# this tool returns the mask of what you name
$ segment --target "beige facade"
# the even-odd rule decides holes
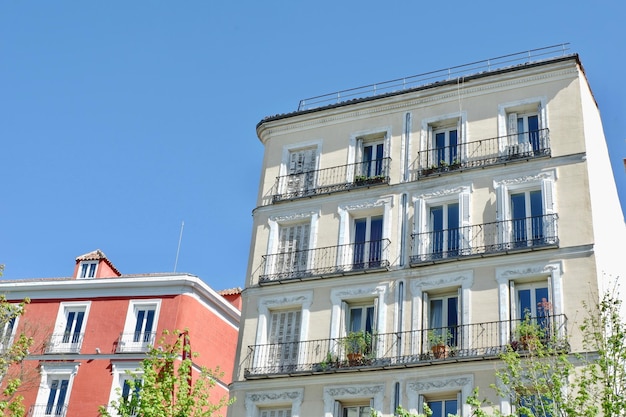
[[[476,385],[487,394],[501,350],[519,344],[515,326],[527,315],[569,341],[573,353],[582,349],[575,321],[582,302],[604,290],[606,275],[620,273],[613,243],[623,232],[623,219],[610,167],[600,116],[577,55],[567,55],[461,77],[391,93],[265,118],[256,127],[265,152],[252,236],[235,381],[230,388],[237,401],[228,412],[230,417],[328,417],[368,415],[371,408],[388,417],[398,404],[416,413],[423,402],[468,416],[465,399]],[[357,330],[368,336],[360,358],[349,358],[346,337]],[[440,353],[433,349],[435,335],[443,336],[447,346]],[[505,412],[515,406],[504,398],[492,398]]]

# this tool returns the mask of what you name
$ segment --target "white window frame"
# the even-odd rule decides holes
[[[387,285],[378,285],[380,286],[356,287],[352,287],[338,288],[331,290],[331,316],[330,339],[337,339],[346,336],[346,323],[344,322],[348,315],[346,309],[349,308],[350,302],[368,302],[371,300],[379,308],[375,308],[376,317],[374,319],[375,333],[380,334],[384,333],[384,326],[386,314],[384,306],[385,296],[389,293],[389,289]],[[385,351],[384,341],[382,337],[377,343],[378,351],[383,352]],[[333,354],[337,355],[340,353],[336,351]]]
[[[337,410],[337,402],[347,401],[351,402],[362,401],[370,401],[372,411],[382,412],[385,384],[368,384],[358,385],[350,384],[348,385],[337,385],[324,387],[323,395],[324,405],[324,417],[334,417]]]
[[[280,233],[281,227],[287,226],[294,224],[310,222],[309,233],[309,241],[308,245],[309,251],[315,248],[316,242],[318,221],[320,216],[319,211],[312,211],[310,212],[305,212],[285,215],[271,216],[268,221],[269,229],[268,242],[266,255],[277,254],[280,244]],[[263,273],[270,276],[275,270],[275,266],[273,262],[267,262]],[[312,259],[307,259],[307,269],[313,268]]]
[[[458,145],[457,158],[460,162],[464,162],[466,158],[466,152],[465,147],[468,142],[467,133],[467,112],[461,111],[437,116],[429,118],[422,119],[420,137],[420,148],[424,153],[428,152],[428,158],[421,157],[419,162],[422,169],[440,165],[440,161],[434,161],[435,146],[435,133],[439,131],[446,131],[453,130],[456,126],[457,134],[457,143]]]
[[[262,408],[291,407],[291,417],[301,417],[301,408],[304,396],[304,388],[297,388],[288,390],[278,390],[258,391],[247,393],[244,401],[246,413],[245,417],[261,417]]]
[[[458,303],[459,325],[462,325],[471,323],[471,289],[474,280],[473,273],[473,269],[451,273],[434,275],[422,278],[411,280],[410,285],[413,306],[412,329],[415,335],[414,345],[417,353],[425,349],[421,345],[423,338],[418,338],[419,330],[427,329],[429,325],[425,307],[429,302],[429,294],[434,293],[440,294],[458,292]],[[463,326],[462,329],[463,334],[458,335],[462,343],[456,345],[460,349],[468,349],[467,343],[471,340],[471,326]]]
[[[516,113],[520,115],[537,114],[539,119],[539,130],[547,129],[547,97],[543,96],[538,96],[509,102],[498,105],[498,145],[500,153],[504,155],[510,152],[511,146],[518,146],[516,137],[515,143],[509,143],[509,134],[514,134],[518,132],[510,133],[509,124],[509,115]],[[517,124],[514,129],[517,130]]]
[[[382,234],[381,241],[389,240],[391,232],[391,224],[393,197],[385,197],[373,200],[364,200],[338,206],[338,213],[340,218],[338,243],[340,248],[337,252],[337,258],[336,265],[342,265],[347,264],[345,260],[349,260],[353,259],[352,243],[354,243],[354,221],[361,218],[378,216],[382,215],[383,219]],[[380,259],[385,260],[390,259],[389,252],[390,246],[385,249],[381,248]]]
[[[98,271],[99,261],[81,261],[78,268],[77,273],[77,279],[96,279]],[[93,275],[90,274],[93,266]],[[87,274],[83,274],[84,271]]]
[[[471,250],[470,242],[472,241],[471,230],[471,201],[472,185],[463,185],[458,187],[443,189],[418,195],[413,197],[414,215],[414,234],[416,235],[412,250],[412,255],[427,255],[431,254],[431,247],[429,238],[432,227],[430,224],[430,208],[453,203],[458,203],[459,207],[459,228],[461,228],[460,239],[458,251],[461,253],[466,250]]]
[[[66,396],[64,400],[63,406],[66,410],[70,400],[74,378],[77,374],[80,363],[74,362],[69,363],[41,363],[40,368],[41,380],[35,403],[36,408],[46,407],[51,387],[50,382],[55,379],[68,379],[68,384]],[[37,411],[34,415],[40,415]]]
[[[361,175],[357,166],[362,161],[363,149],[363,144],[383,143],[383,158],[388,158],[390,154],[391,138],[391,126],[389,126],[354,132],[352,133],[349,140],[348,149],[348,160],[347,158],[348,168],[346,174],[346,182],[353,182],[356,175]],[[389,175],[388,171],[386,174]]]
[[[499,318],[501,323],[501,338],[500,342],[503,346],[509,343],[511,339],[509,321],[515,316],[513,310],[515,303],[515,285],[520,285],[545,280],[548,285],[548,289],[551,299],[553,315],[563,315],[564,305],[562,275],[562,269],[563,267],[561,262],[554,262],[556,263],[513,265],[503,268],[496,268],[496,280],[498,284],[499,300]]]
[[[472,374],[452,375],[441,378],[424,378],[417,380],[411,380],[407,381],[407,397],[408,401],[407,408],[410,413],[417,413],[421,412],[424,397],[440,395],[447,393],[458,393],[458,405],[461,411],[460,416],[471,416],[471,410],[470,405],[466,404],[467,399],[472,393],[474,386],[474,377]]]
[[[21,315],[17,315],[11,319],[6,320],[0,332],[0,353],[4,352],[12,346],[19,322]],[[20,307],[16,304],[11,304],[11,311],[14,311]],[[13,325],[9,330],[9,327],[13,320]]]
[[[46,349],[46,353],[80,353],[80,351],[85,333],[88,320],[91,303],[91,301],[84,302],[64,302],[60,303],[53,333]],[[68,314],[71,312],[79,312],[84,311],[84,315],[78,342],[74,342],[70,339],[68,342],[64,342],[65,330],[67,323]]]
[[[125,381],[133,379],[141,379],[143,375],[143,371],[141,369],[141,363],[137,362],[114,362],[111,364],[112,370],[112,383],[108,403],[108,412],[113,416],[117,415],[116,411],[111,406],[111,402],[114,401],[119,402],[123,387]]]
[[[509,225],[512,218],[511,207],[511,195],[527,191],[541,190],[542,196],[542,210],[544,217],[556,213],[556,203],[554,198],[555,192],[556,174],[556,170],[547,170],[534,175],[519,177],[496,178],[493,182],[493,186],[496,192],[496,201],[497,207],[496,220],[499,222],[505,222]],[[512,231],[505,227],[500,227],[499,243],[511,242]],[[557,223],[555,222],[547,223],[543,226],[549,229],[545,231],[545,235],[558,237]]]
[[[314,171],[319,171],[320,157],[322,150],[322,139],[319,140],[315,140],[284,146],[282,150],[281,163],[279,170],[279,177],[285,180],[287,175],[289,175],[290,155],[295,152],[304,151],[310,149],[314,149],[315,157]],[[288,192],[288,185],[286,180],[281,184],[278,185],[278,193],[280,194]],[[312,189],[317,186],[317,178],[314,177]]]
[[[123,332],[119,341],[118,352],[146,352],[150,346],[154,346],[156,342],[157,331],[159,322],[159,315],[161,304],[161,299],[147,299],[143,300],[130,300]],[[136,342],[134,340],[134,336],[137,319],[137,311],[140,309],[149,309],[154,308],[155,313],[151,332],[153,333],[147,342],[143,340]]]

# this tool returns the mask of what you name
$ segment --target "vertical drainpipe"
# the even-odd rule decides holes
[[[402,268],[405,264],[406,253],[407,229],[407,194],[403,193],[401,197],[401,227],[400,250],[400,265]],[[404,148],[403,173],[403,182],[408,182],[409,178],[409,149],[411,125],[411,113],[407,112],[405,116]]]

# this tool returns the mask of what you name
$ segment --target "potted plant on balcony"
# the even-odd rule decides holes
[[[355,332],[349,332],[347,336],[342,341],[346,356],[350,365],[355,365],[360,363],[364,354],[368,352],[371,349],[372,337],[371,333],[364,331],[359,331]]]
[[[422,169],[421,171],[421,175],[423,176],[427,176],[432,174],[437,170],[437,166],[435,165],[429,165],[431,166]]]
[[[450,170],[456,170],[460,168],[461,167],[461,163],[459,159],[454,159],[450,165]]]
[[[428,341],[434,357],[437,359],[439,359],[447,357],[449,352],[449,343],[452,339],[452,335],[448,328],[442,329],[430,330],[428,333]]]
[[[541,338],[542,334],[542,329],[530,316],[528,313],[523,320],[519,323],[516,329],[515,328],[518,342],[517,344],[518,348],[525,350],[533,350],[537,348]]]

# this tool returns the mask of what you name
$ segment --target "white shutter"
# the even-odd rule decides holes
[[[340,337],[344,337],[348,334],[349,330],[350,322],[350,309],[348,304],[344,301],[343,300],[341,304],[342,306],[342,311],[341,318],[342,322],[340,326],[342,332],[340,336]]]
[[[419,414],[423,414],[424,413],[424,409],[425,399],[423,395],[419,395],[418,400],[418,412]]]
[[[511,320],[515,320],[515,319],[519,318],[518,312],[517,309],[517,296],[516,294],[514,281],[509,281],[509,297],[510,309],[509,316]]]
[[[498,243],[503,244],[508,241],[508,237],[510,236],[510,230],[509,232],[510,224],[504,221],[510,217],[509,210],[509,198],[507,189],[504,185],[500,185],[496,187],[497,206],[496,221],[497,219],[498,236],[499,242],[487,242],[490,244],[494,244]]]
[[[433,134],[433,127],[429,124],[427,135],[427,144],[426,149],[428,149],[428,154],[426,163],[424,168],[428,168],[432,166],[438,166],[439,162],[436,157],[437,153],[435,145],[435,140]]]
[[[334,403],[333,412],[333,417],[341,417],[341,408],[342,410],[341,404],[339,401],[335,401]]]
[[[356,160],[357,164],[357,168],[355,174],[355,176],[359,176],[364,175],[364,171],[363,156],[363,139],[358,137],[357,142],[357,156]]]
[[[465,158],[465,154],[464,150],[465,146],[465,140],[462,121],[461,117],[458,118],[457,125],[457,158],[461,163]],[[455,161],[451,161],[449,162],[453,162]]]
[[[464,192],[459,195],[459,217],[460,215],[459,223],[461,226],[461,249],[470,249],[471,235],[470,212],[470,195],[468,192]]]
[[[544,228],[543,232],[546,239],[548,239],[549,243],[556,243],[557,235],[556,216],[552,216],[554,212],[553,187],[554,183],[552,179],[543,179],[541,185],[543,208],[544,214],[547,215],[543,224]]]
[[[517,113],[509,113],[508,116],[508,127],[507,125],[508,135],[512,136],[517,134],[518,133],[517,128],[517,121],[518,117]],[[512,144],[517,143],[517,138],[511,138],[509,144]]]
[[[427,240],[425,215],[426,217],[426,207],[425,200],[420,198],[415,205],[415,228],[414,232],[415,236],[414,241],[413,255],[421,255],[426,253],[425,249],[428,244]]]

